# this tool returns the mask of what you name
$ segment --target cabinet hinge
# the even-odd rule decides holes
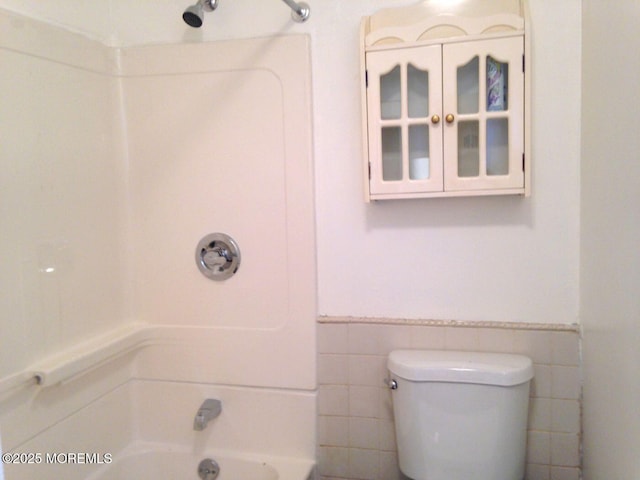
[[[369,161],[368,166],[368,175],[370,181],[371,179],[371,164]]]
[[[525,56],[523,53],[522,58],[522,71],[524,74],[525,70]]]
[[[525,170],[525,155],[523,152],[522,157],[522,169],[524,173]]]
[[[365,70],[365,87],[368,88],[368,70]]]

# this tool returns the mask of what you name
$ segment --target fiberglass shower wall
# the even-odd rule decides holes
[[[313,413],[315,380],[315,273],[309,39],[301,36],[115,49],[31,19],[0,11],[0,129],[2,257],[0,320],[0,425],[5,449],[12,449],[132,378],[182,382],[299,389],[309,393],[309,411]],[[170,334],[138,353],[131,353],[62,385],[41,388],[29,374],[32,365],[99,335],[136,323]],[[243,259],[238,274],[224,282],[212,282],[200,274],[195,263],[195,247],[202,236],[214,232],[227,232],[238,241]],[[4,386],[11,386],[10,397],[5,396]]]
[[[0,10],[0,249],[2,261],[0,272],[0,426],[4,449],[10,450],[91,402],[126,379],[130,368],[122,363],[93,373],[76,382],[45,389],[35,385],[33,365],[67,350],[88,339],[116,329],[129,322],[130,277],[126,255],[128,241],[126,193],[126,163],[117,78],[113,74],[116,53],[99,43],[76,34]]]
[[[128,132],[134,233],[135,311],[139,320],[164,326],[188,327],[180,344],[146,349],[142,353],[141,376],[159,379],[178,379],[236,385],[315,389],[315,268],[309,38],[298,34],[203,44],[163,45],[122,49],[121,58],[124,101]],[[199,239],[217,231],[233,236],[241,251],[241,263],[237,274],[221,283],[209,280],[197,270],[194,255]]]
[[[111,54],[102,44],[0,10],[0,250],[2,260],[0,278],[0,378],[16,373],[36,361],[69,347],[78,341],[111,329],[126,321],[128,296],[125,263],[126,219],[123,141],[119,120],[117,84],[109,72],[113,63]]]

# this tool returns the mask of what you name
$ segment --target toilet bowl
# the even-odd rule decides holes
[[[532,360],[524,356],[492,353],[413,350],[397,350],[390,353],[388,363],[391,379],[392,397],[399,465],[402,472],[413,480],[522,480],[524,476],[529,390],[530,381],[533,376]]]

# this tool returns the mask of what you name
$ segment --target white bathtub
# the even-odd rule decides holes
[[[43,461],[29,464],[5,464],[5,480],[32,480],[42,478],[58,478],[68,480],[199,480],[197,469],[201,460],[211,458],[220,465],[219,480],[307,480],[311,478],[315,460],[315,392],[200,384],[196,383],[137,380],[132,379],[92,402],[23,443],[9,449],[13,453],[39,452]],[[207,398],[221,399],[223,411],[201,431],[193,430],[194,417],[200,405]],[[47,397],[47,392],[67,398],[64,392],[55,393],[55,388],[72,388],[74,384],[44,390],[38,404],[52,404],[57,397]],[[65,452],[81,455],[73,463]],[[87,382],[93,376],[103,379],[103,372],[87,375]],[[58,462],[48,462],[52,454],[60,455]],[[37,411],[37,404],[30,411]]]
[[[197,471],[200,461],[206,458],[210,458],[216,461],[220,467],[219,480],[307,480],[312,477],[313,461],[291,458],[239,453],[221,450],[214,450],[197,453],[192,450],[165,444],[149,443],[141,443],[130,447],[118,455],[112,463],[103,465],[100,469],[86,478],[86,480],[154,480],[158,479],[171,480],[200,480]]]

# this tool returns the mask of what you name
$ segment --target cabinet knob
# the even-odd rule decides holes
[[[432,124],[438,124],[440,122],[440,118],[439,115],[435,114],[431,117]]]
[[[453,114],[447,114],[445,118],[446,122],[450,124],[451,122],[452,124],[455,118]]]

